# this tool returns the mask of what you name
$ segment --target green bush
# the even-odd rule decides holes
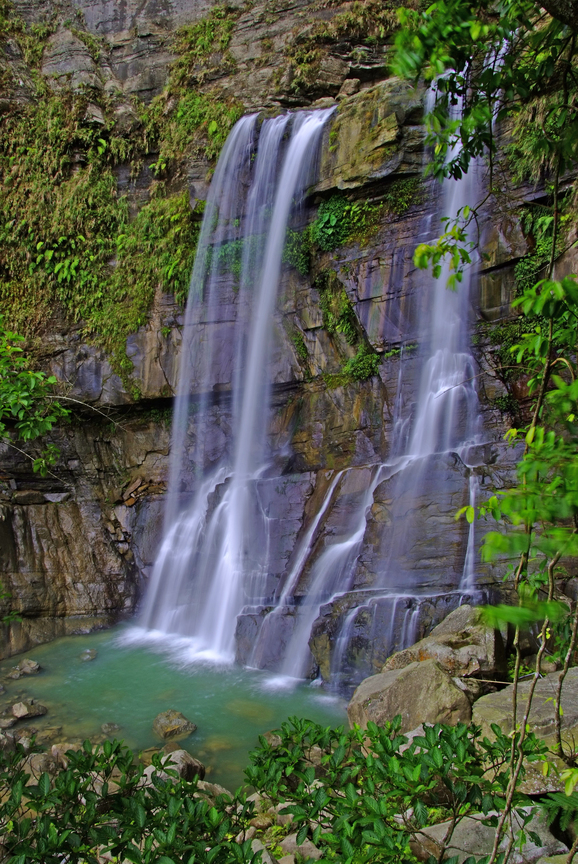
[[[356,355],[348,360],[343,366],[343,372],[353,380],[364,381],[377,374],[380,361],[380,356],[366,343],[362,343],[359,347]]]
[[[409,844],[425,826],[445,820],[450,828],[472,813],[483,812],[492,826],[498,817],[489,813],[503,809],[509,775],[508,758],[512,741],[494,725],[494,742],[482,737],[478,727],[431,725],[408,745],[397,717],[392,723],[349,731],[322,727],[310,721],[291,718],[251,754],[246,780],[273,804],[282,803],[281,813],[292,814],[298,844],[310,837],[327,860],[353,864],[399,864],[416,862]],[[68,765],[53,776],[41,769],[31,779],[29,762],[22,748],[0,754],[0,824],[5,855],[10,864],[95,864],[106,851],[118,860],[144,864],[258,864],[262,852],[253,852],[245,834],[256,811],[241,790],[209,801],[194,781],[183,780],[155,754],[151,781],[144,783],[144,768],[135,761],[134,754],[119,742],[107,742],[94,749],[87,740],[82,750],[67,752]],[[527,760],[542,759],[545,747],[530,733],[523,745]],[[517,791],[512,799],[515,808],[530,801]],[[278,840],[272,831],[269,842]],[[524,822],[529,816],[519,811]]]

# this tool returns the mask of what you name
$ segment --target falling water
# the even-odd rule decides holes
[[[287,227],[312,178],[320,135],[330,110],[280,116],[260,123],[256,115],[241,119],[230,135],[214,175],[204,217],[184,325],[180,377],[174,417],[169,489],[164,538],[142,612],[146,627],[191,638],[195,656],[230,661],[234,656],[235,626],[242,609],[253,610],[260,621],[249,662],[298,678],[312,673],[309,640],[322,606],[349,595],[354,605],[346,606],[332,656],[332,676],[341,674],[360,614],[370,616],[369,640],[380,615],[389,614],[384,650],[393,650],[416,638],[422,604],[433,598],[419,595],[421,573],[404,566],[410,549],[424,531],[417,502],[425,484],[448,454],[455,454],[468,477],[467,502],[473,507],[478,486],[470,456],[479,440],[474,364],[468,341],[471,269],[467,269],[458,292],[448,291],[449,264],[428,293],[428,307],[421,317],[420,354],[422,364],[416,398],[409,411],[402,397],[404,354],[400,357],[398,391],[394,407],[393,438],[386,462],[369,466],[366,485],[347,523],[335,536],[324,525],[347,483],[348,469],[334,472],[320,505],[295,550],[282,585],[271,588],[267,510],[259,504],[258,486],[271,461],[266,438],[270,399],[269,362],[272,325]],[[354,577],[377,487],[389,483],[393,502],[384,538],[383,566],[376,585],[355,597]],[[460,179],[443,181],[441,213],[450,218],[479,199],[479,170],[476,164]],[[474,585],[474,525],[470,525],[456,592],[456,605]],[[213,407],[218,397],[229,409],[229,429],[225,435],[217,428]],[[241,249],[237,291],[231,293],[230,249]],[[271,644],[278,650],[274,664],[266,661]],[[219,433],[226,441],[218,448]]]
[[[266,528],[262,514],[256,513],[250,492],[267,467],[266,442],[270,389],[267,373],[274,306],[280,278],[282,255],[289,219],[311,181],[321,132],[331,111],[313,111],[266,120],[258,133],[256,116],[241,119],[233,131],[219,161],[208,200],[191,285],[184,331],[178,395],[175,412],[169,499],[164,540],[152,576],[143,611],[143,623],[150,628],[191,637],[199,655],[228,661],[233,659],[236,617],[247,600],[256,601],[264,595],[267,577]],[[187,461],[191,421],[196,433],[195,463],[204,469],[211,441],[210,392],[225,384],[232,393],[232,450],[201,481],[190,505],[182,508],[181,474]],[[216,313],[223,317],[222,296],[227,257],[221,253],[235,243],[242,243],[242,264],[237,300],[230,312],[235,321],[222,332]],[[203,393],[198,407],[190,395],[194,385]]]
[[[357,601],[344,615],[340,629],[335,637],[331,665],[332,681],[345,680],[346,655],[360,615],[368,615],[373,620],[365,652],[370,665],[374,641],[380,645],[384,656],[416,640],[422,605],[440,597],[419,597],[423,574],[403,567],[417,538],[421,543],[431,530],[419,514],[419,499],[440,458],[455,452],[468,476],[468,503],[474,507],[478,481],[468,464],[469,454],[479,441],[478,401],[475,385],[474,363],[469,346],[470,291],[473,266],[466,268],[458,292],[446,288],[450,273],[448,261],[439,278],[431,283],[430,304],[422,318],[421,344],[422,368],[412,417],[403,412],[401,361],[393,427],[394,432],[388,460],[376,468],[349,534],[338,542],[328,545],[313,565],[307,599],[299,608],[293,635],[287,650],[281,672],[298,677],[306,674],[311,660],[308,644],[313,625],[323,604],[331,604],[347,596],[355,563],[361,551],[367,522],[367,513],[372,504],[377,486],[384,481],[390,481],[392,502],[391,525],[384,535],[385,555],[383,568],[371,598]],[[444,180],[441,192],[442,215],[454,220],[465,205],[474,206],[480,198],[479,165],[475,164],[460,180]],[[463,566],[455,592],[455,606],[464,601],[474,586],[475,529],[473,523],[469,526]],[[390,623],[380,635],[375,631],[378,614],[382,618],[386,609]],[[433,543],[443,542],[443,538],[430,538]],[[371,674],[371,666],[362,673]]]

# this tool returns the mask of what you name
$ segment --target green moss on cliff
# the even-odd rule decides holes
[[[28,68],[28,86],[33,88],[29,102],[13,99],[0,124],[0,309],[14,329],[29,334],[41,331],[48,319],[59,312],[71,321],[83,321],[85,334],[109,349],[117,370],[125,377],[132,367],[124,351],[126,337],[146,321],[156,290],[173,293],[178,301],[184,303],[199,231],[200,207],[192,213],[182,179],[184,161],[195,153],[214,161],[241,109],[234,101],[220,99],[218,94],[187,89],[189,84],[214,48],[225,50],[235,17],[217,7],[197,24],[176,33],[175,46],[180,52],[173,66],[165,92],[148,104],[133,102],[135,119],[128,131],[116,127],[113,102],[101,92],[55,89],[38,71],[47,38],[55,28],[51,23],[30,27],[15,14],[11,2],[0,2],[0,41],[9,37],[17,40]],[[131,219],[126,195],[119,194],[116,168],[127,164],[134,179],[147,161],[161,182],[152,182],[149,199]],[[101,42],[82,30],[72,30],[84,42],[95,62],[100,58]],[[95,122],[90,103],[97,101],[105,122]],[[13,84],[12,67],[3,62],[7,89]]]
[[[321,309],[324,329],[330,334],[341,333],[349,345],[356,345],[359,341],[358,322],[351,302],[343,286],[336,276],[333,270],[326,270],[321,272],[314,282],[314,286],[319,292],[319,305]]]
[[[191,212],[187,193],[166,195],[161,183],[133,221],[129,219],[126,198],[118,196],[113,165],[135,147],[115,136],[113,125],[100,126],[86,120],[86,99],[70,92],[55,94],[46,91],[40,100],[13,110],[0,127],[0,181],[3,193],[0,205],[0,307],[15,328],[28,333],[36,331],[59,307],[71,321],[83,320],[86,333],[94,336],[112,352],[121,371],[125,337],[144,323],[157,287],[183,301],[198,235],[199,216]]]
[[[291,79],[290,91],[299,92],[315,86],[323,58],[327,55],[331,46],[346,41],[357,43],[363,41],[376,47],[384,45],[388,36],[397,28],[396,4],[377,0],[356,0],[328,20],[315,20],[304,34],[301,28],[295,32],[293,38],[285,50],[287,66]],[[355,46],[359,52],[359,43]]]

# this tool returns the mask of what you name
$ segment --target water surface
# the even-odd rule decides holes
[[[277,727],[290,715],[306,717],[325,726],[346,724],[345,703],[317,687],[271,676],[261,671],[191,661],[187,639],[174,639],[168,644],[165,637],[155,637],[133,627],[124,626],[85,636],[66,637],[0,663],[0,677],[8,690],[0,701],[5,708],[23,695],[36,698],[48,707],[48,714],[28,722],[40,731],[45,727],[63,726],[58,739],[69,741],[99,735],[102,723],[117,723],[123,728],[115,735],[136,750],[162,745],[151,729],[156,714],[169,709],[177,709],[198,726],[198,730],[180,744],[207,766],[207,779],[235,790],[243,781],[243,771],[248,763],[248,753],[258,742],[258,735]],[[23,656],[37,660],[42,668],[41,674],[6,682],[4,677]],[[97,658],[89,663],[80,659],[81,653],[90,647],[97,650]]]

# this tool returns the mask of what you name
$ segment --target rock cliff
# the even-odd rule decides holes
[[[191,204],[205,199],[221,127],[244,111],[337,105],[326,131],[317,184],[310,192],[304,224],[316,219],[321,205],[344,201],[366,205],[366,222],[350,225],[335,248],[316,247],[311,262],[289,261],[274,322],[273,412],[268,432],[275,457],[274,476],[262,482],[259,495],[266,503],[277,567],[270,575],[273,591],[289,570],[336,471],[349,468],[312,538],[312,552],[301,576],[296,596],[306,596],[311,567],[325,546],[345,531],[377,464],[386,457],[393,437],[394,399],[415,400],[420,318],[428,285],[413,263],[413,251],[427,220],[435,214],[438,190],[433,180],[421,178],[424,161],[423,93],[387,75],[395,11],[372,2],[324,4],[305,0],[272,0],[221,7],[190,0],[112,3],[101,0],[32,3],[16,0],[13,7],[22,25],[2,41],[3,103],[13,113],[39,99],[39,79],[49,99],[81,99],[84,114],[77,124],[114,151],[114,198],[124,198],[132,221],[156,200],[173,201],[185,191]],[[56,376],[76,416],[52,435],[62,458],[44,480],[32,474],[29,461],[7,443],[0,446],[0,577],[22,619],[4,634],[3,655],[61,635],[104,625],[134,612],[159,546],[170,439],[169,414],[178,374],[184,289],[170,291],[160,276],[131,307],[123,293],[100,319],[76,314],[62,291],[32,323],[28,334],[39,361]],[[484,443],[467,466],[456,453],[439,459],[413,508],[427,530],[403,563],[403,572],[416,574],[415,583],[386,586],[399,596],[384,598],[377,588],[388,554],[392,485],[387,479],[376,487],[366,521],[362,551],[352,569],[350,591],[322,609],[310,640],[314,665],[329,679],[336,636],[349,616],[352,632],[345,664],[349,681],[372,673],[411,635],[418,639],[458,604],[457,588],[468,528],[453,517],[464,504],[464,480],[474,475],[479,485],[507,482],[515,457],[501,443],[504,415],[514,410],[495,363],[495,327],[502,326],[515,286],[514,265],[530,251],[516,215],[527,200],[538,200],[541,192],[518,185],[486,204],[481,224],[484,259],[471,324],[476,331]],[[220,322],[198,322],[198,328],[220,326],[223,351],[211,388],[210,466],[226,451],[230,436],[233,363],[226,351],[235,284],[224,285]],[[153,115],[178,124],[180,100],[193,98],[215,108],[183,140],[158,134],[147,143]],[[379,356],[378,374],[360,381],[342,370],[357,353],[335,321],[345,316]],[[264,611],[251,610],[238,621],[238,659],[245,662]],[[69,176],[83,177],[94,162],[79,139]],[[14,297],[2,288],[0,311],[19,319]],[[102,260],[103,274],[125,265],[120,246],[114,260]],[[492,587],[495,573],[487,565],[478,575],[479,586]],[[190,262],[190,251],[179,260],[185,286]],[[272,648],[259,665],[275,667]],[[121,323],[111,336],[110,319],[118,313]],[[194,489],[193,465],[183,487]]]

